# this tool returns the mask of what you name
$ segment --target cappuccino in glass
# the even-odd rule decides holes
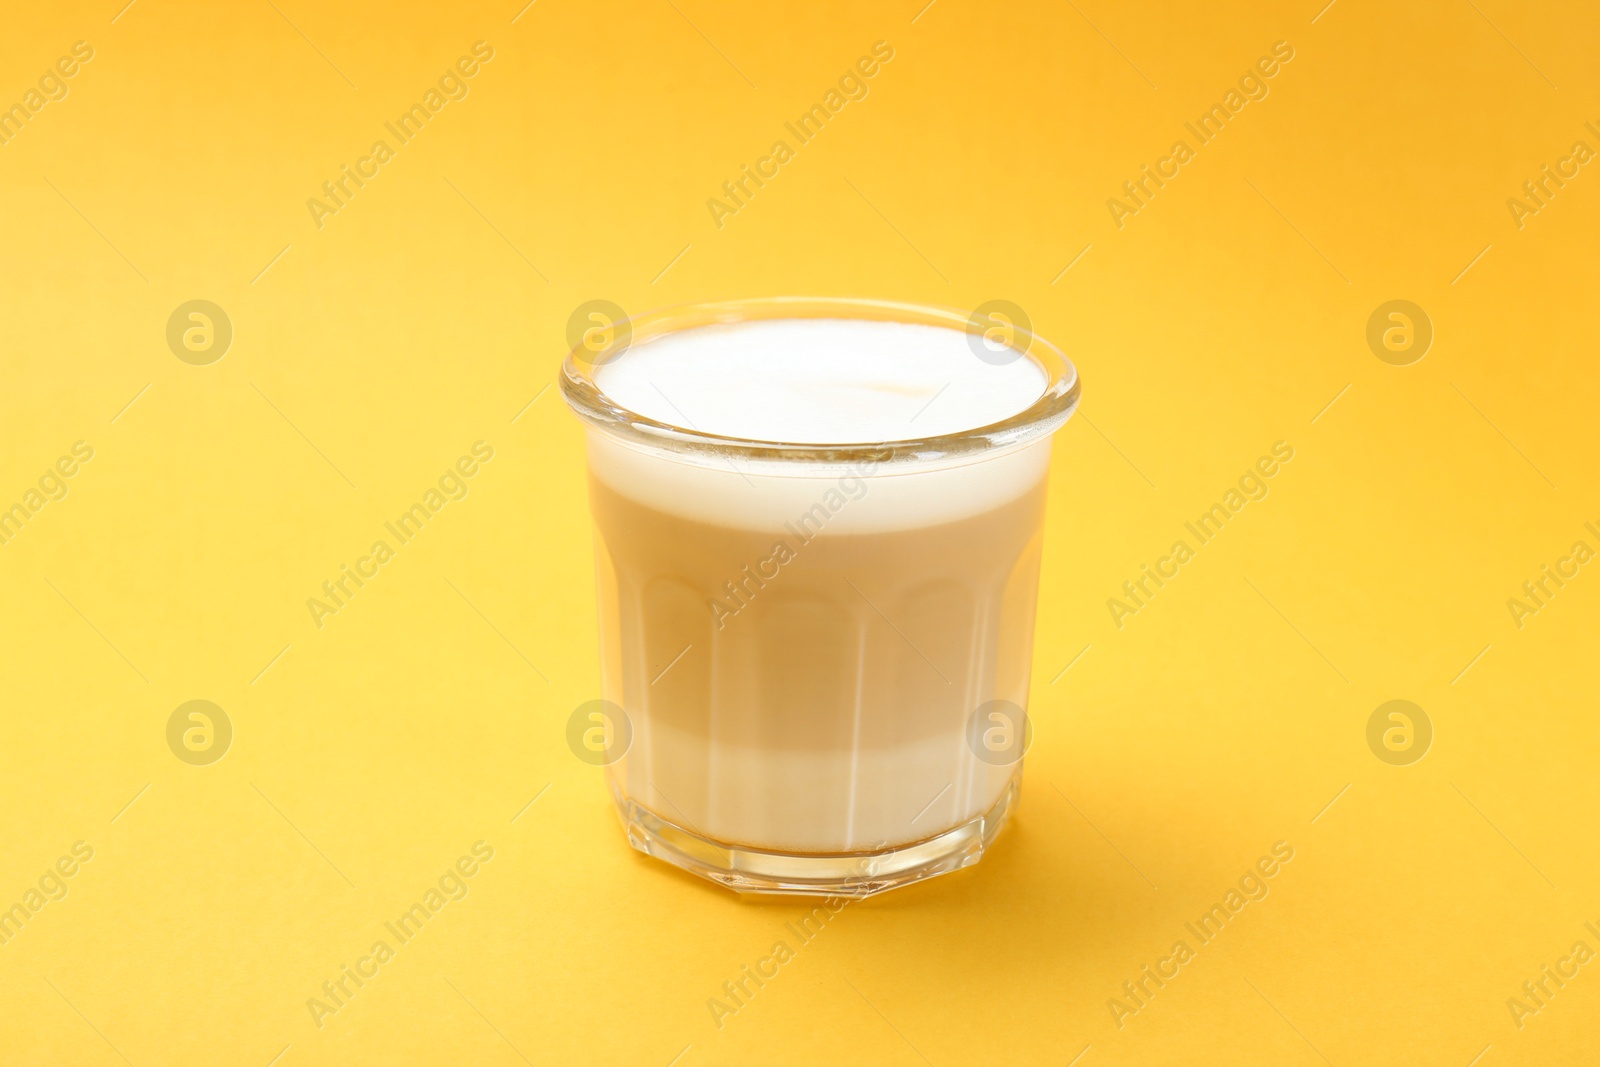
[[[576,350],[566,366],[563,391],[585,421],[598,581],[603,698],[624,723],[606,724],[626,745],[607,766],[614,795],[635,846],[736,889],[772,892],[874,892],[977,862],[1016,800],[1022,752],[1051,437],[1077,404],[1077,376],[1058,352],[1023,330],[1003,337],[1011,358],[994,359],[996,340],[952,312],[852,301],[770,301],[692,309],[628,323],[625,346]]]

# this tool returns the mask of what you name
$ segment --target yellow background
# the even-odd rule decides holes
[[[16,901],[79,839],[96,854],[0,953],[0,1063],[20,1064],[744,1063],[1582,1063],[1600,1039],[1600,964],[1592,963],[1518,1030],[1506,1001],[1600,922],[1595,644],[1600,577],[1591,563],[1519,630],[1505,602],[1600,520],[1593,367],[1600,179],[1590,164],[1519,230],[1505,202],[1600,121],[1593,6],[1495,1],[1157,6],[1105,2],[757,5],[686,1],[393,4],[109,2],[11,5],[0,40],[0,103],[17,100],[79,39],[96,54],[0,153],[0,504],[10,506],[78,439],[96,455],[0,553],[0,906]],[[1018,816],[979,867],[849,907],[719,1031],[705,1004],[806,910],[798,900],[746,901],[628,850],[597,772],[565,748],[567,714],[599,693],[580,431],[552,388],[570,312],[595,297],[629,308],[783,293],[871,296],[964,307],[1009,298],[1078,362],[1085,402],[1057,440],[1034,672],[1035,741]],[[1120,630],[1105,604],[1278,439],[1297,449],[1272,486]],[[429,527],[320,630],[305,603],[480,438],[496,455]],[[704,204],[881,39],[896,50],[869,87],[721,230]],[[1296,57],[1147,207],[1118,230],[1105,203],[1281,39]],[[470,886],[319,1030],[305,1004],[479,839],[496,849]],[[1218,938],[1119,1030],[1106,1004],[1280,839],[1296,856]],[[495,58],[321,230],[305,205],[479,39]],[[1423,306],[1437,333],[1427,357],[1406,368],[1380,363],[1364,340],[1370,312],[1397,297]],[[1425,708],[1436,737],[1420,763],[1390,767],[1366,747],[1367,717],[1391,698]],[[216,701],[236,730],[220,763],[186,766],[166,746],[167,717],[190,698]],[[166,346],[168,315],[197,297],[225,308],[236,336],[220,362],[191,367]]]

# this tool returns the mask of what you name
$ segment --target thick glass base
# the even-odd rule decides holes
[[[800,853],[765,850],[722,843],[668,821],[635,802],[615,793],[619,813],[633,848],[742,893],[865,897],[976,864],[983,856],[1014,808],[1020,791],[1020,770],[1010,781],[996,804],[987,812],[942,833],[920,841],[881,849],[836,853]]]

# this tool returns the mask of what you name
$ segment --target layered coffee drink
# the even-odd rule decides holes
[[[629,346],[568,369],[567,393],[586,420],[601,629],[602,690],[627,746],[607,769],[632,841],[645,850],[739,889],[792,892],[881,889],[976,861],[1014,801],[1023,747],[1051,431],[1070,413],[1077,387],[1024,336],[1011,359],[982,358],[961,319],[847,304],[706,315],[656,332],[636,321]]]

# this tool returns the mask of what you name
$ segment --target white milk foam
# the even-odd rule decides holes
[[[620,405],[650,418],[724,436],[808,444],[856,444],[948,434],[988,425],[1026,410],[1042,393],[1046,379],[1038,366],[1023,357],[998,367],[977,358],[964,331],[938,326],[866,320],[788,319],[703,327],[674,333],[634,347],[598,370],[599,388]]]
[[[922,324],[840,319],[780,319],[693,328],[637,344],[596,370],[597,385],[614,403],[646,417],[706,433],[756,440],[821,445],[862,444],[936,436],[984,427],[1024,411],[1041,396],[1047,380],[1041,368],[1025,357],[999,366],[978,359],[964,330]],[[772,528],[794,518],[827,496],[849,472],[797,463],[765,463],[667,455],[623,443],[600,430],[589,433],[590,470],[614,489],[649,506],[701,521],[744,528]],[[955,520],[1013,500],[1044,475],[1050,441],[1046,438],[973,460],[868,466],[856,472],[871,490],[836,512],[830,533],[872,532]]]

